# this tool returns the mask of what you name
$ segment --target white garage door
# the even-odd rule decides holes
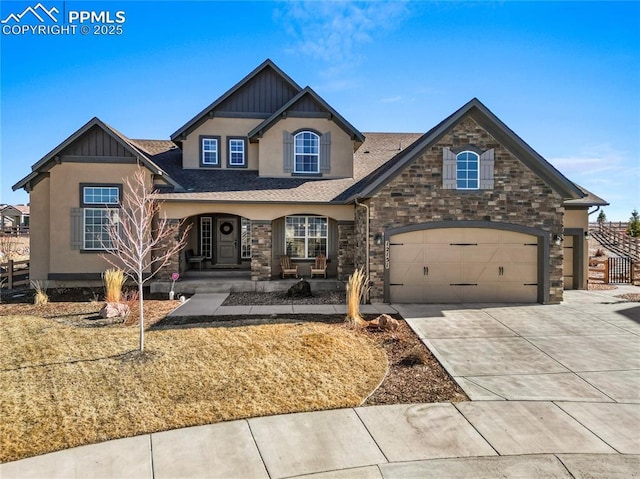
[[[395,235],[390,238],[389,266],[390,270],[390,302],[405,303],[514,302],[536,302],[538,287],[537,237],[510,231],[480,228],[447,228],[423,230]]]

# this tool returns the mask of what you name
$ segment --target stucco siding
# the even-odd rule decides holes
[[[220,136],[220,141],[219,150],[220,168],[226,169],[227,165],[227,137],[246,137],[248,132],[264,120],[264,119],[215,117],[206,121],[192,132],[189,135],[182,145],[183,153],[183,167],[187,169],[195,169],[200,168],[200,136]],[[247,146],[248,164],[247,169],[254,170],[258,170],[258,145],[247,142]]]
[[[330,158],[331,172],[323,174],[323,178],[351,178],[353,174],[353,143],[350,137],[340,127],[330,120],[314,118],[286,118],[278,122],[266,132],[259,142],[259,153],[260,159],[259,172],[260,176],[275,177],[284,177],[291,176],[291,173],[284,173],[283,131],[294,133],[302,129],[308,129],[313,130],[320,134],[331,133],[331,151]]]

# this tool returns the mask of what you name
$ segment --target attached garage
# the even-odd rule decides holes
[[[388,274],[387,291],[391,302],[404,303],[514,302],[531,303],[544,301],[542,282],[544,274],[540,259],[544,250],[545,236],[526,231],[520,231],[523,227],[510,228],[458,227],[435,228],[422,226],[410,227],[411,231],[399,232],[388,237]]]

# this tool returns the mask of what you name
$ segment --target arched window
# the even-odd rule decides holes
[[[320,143],[319,136],[315,133],[311,131],[301,131],[294,136],[294,173],[319,173],[319,145]]]
[[[456,155],[456,185],[457,189],[479,189],[479,155],[471,151],[464,151]]]

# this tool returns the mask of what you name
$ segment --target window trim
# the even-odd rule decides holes
[[[310,129],[303,129],[293,133],[293,175],[321,175],[320,162],[321,150],[321,139],[322,135],[315,131]],[[297,153],[297,144],[296,140],[299,135],[305,134],[306,132],[315,136],[317,143],[317,153],[310,154],[306,153]],[[316,167],[315,171],[302,171],[297,169],[297,156],[316,156]]]
[[[287,218],[304,218],[305,220],[304,253],[305,257],[291,256],[291,259],[296,260],[314,260],[316,256],[308,256],[309,252],[309,240],[317,238],[325,239],[325,248],[323,254],[328,257],[329,245],[329,219],[327,216],[311,215],[286,215],[284,222],[284,250],[287,255],[287,241],[289,238],[287,235]],[[324,219],[326,224],[326,235],[318,237],[309,237],[309,218],[318,219]],[[297,236],[294,235],[291,239],[302,238],[301,236]]]
[[[240,254],[241,260],[248,260],[252,258],[251,238],[251,234],[252,224],[251,220],[245,217],[241,217],[240,226]],[[245,247],[248,246],[248,251],[245,255]],[[249,244],[245,244],[245,239],[246,241]],[[245,232],[245,226],[246,228],[246,235]]]
[[[480,189],[480,155],[474,151],[466,149],[457,153],[456,154],[456,190],[467,191],[475,191]],[[459,167],[458,169],[459,156],[465,154],[470,154],[476,157],[477,167],[475,170],[465,169],[464,171],[476,171],[476,179],[475,177],[476,187],[469,187],[469,178],[463,179],[458,178]],[[467,186],[465,187],[461,187],[458,185],[458,181],[465,181]]]
[[[248,146],[247,137],[237,136],[227,136],[227,168],[248,168]],[[242,141],[243,145],[243,160],[242,164],[233,164],[231,160],[232,158],[232,153],[231,142],[233,141]]]
[[[199,135],[199,161],[200,167],[207,168],[220,168],[221,164],[220,157],[221,159],[221,137],[216,135]],[[216,162],[214,163],[204,162],[204,140],[216,140]]]
[[[79,204],[82,211],[82,228],[81,235],[82,245],[79,252],[101,252],[106,251],[113,245],[107,245],[107,248],[101,247],[87,247],[87,211],[103,211],[112,217],[117,216],[117,211],[121,208],[121,204],[123,195],[123,185],[120,183],[79,183]],[[118,198],[116,203],[89,203],[85,201],[85,188],[116,188],[118,192]]]

